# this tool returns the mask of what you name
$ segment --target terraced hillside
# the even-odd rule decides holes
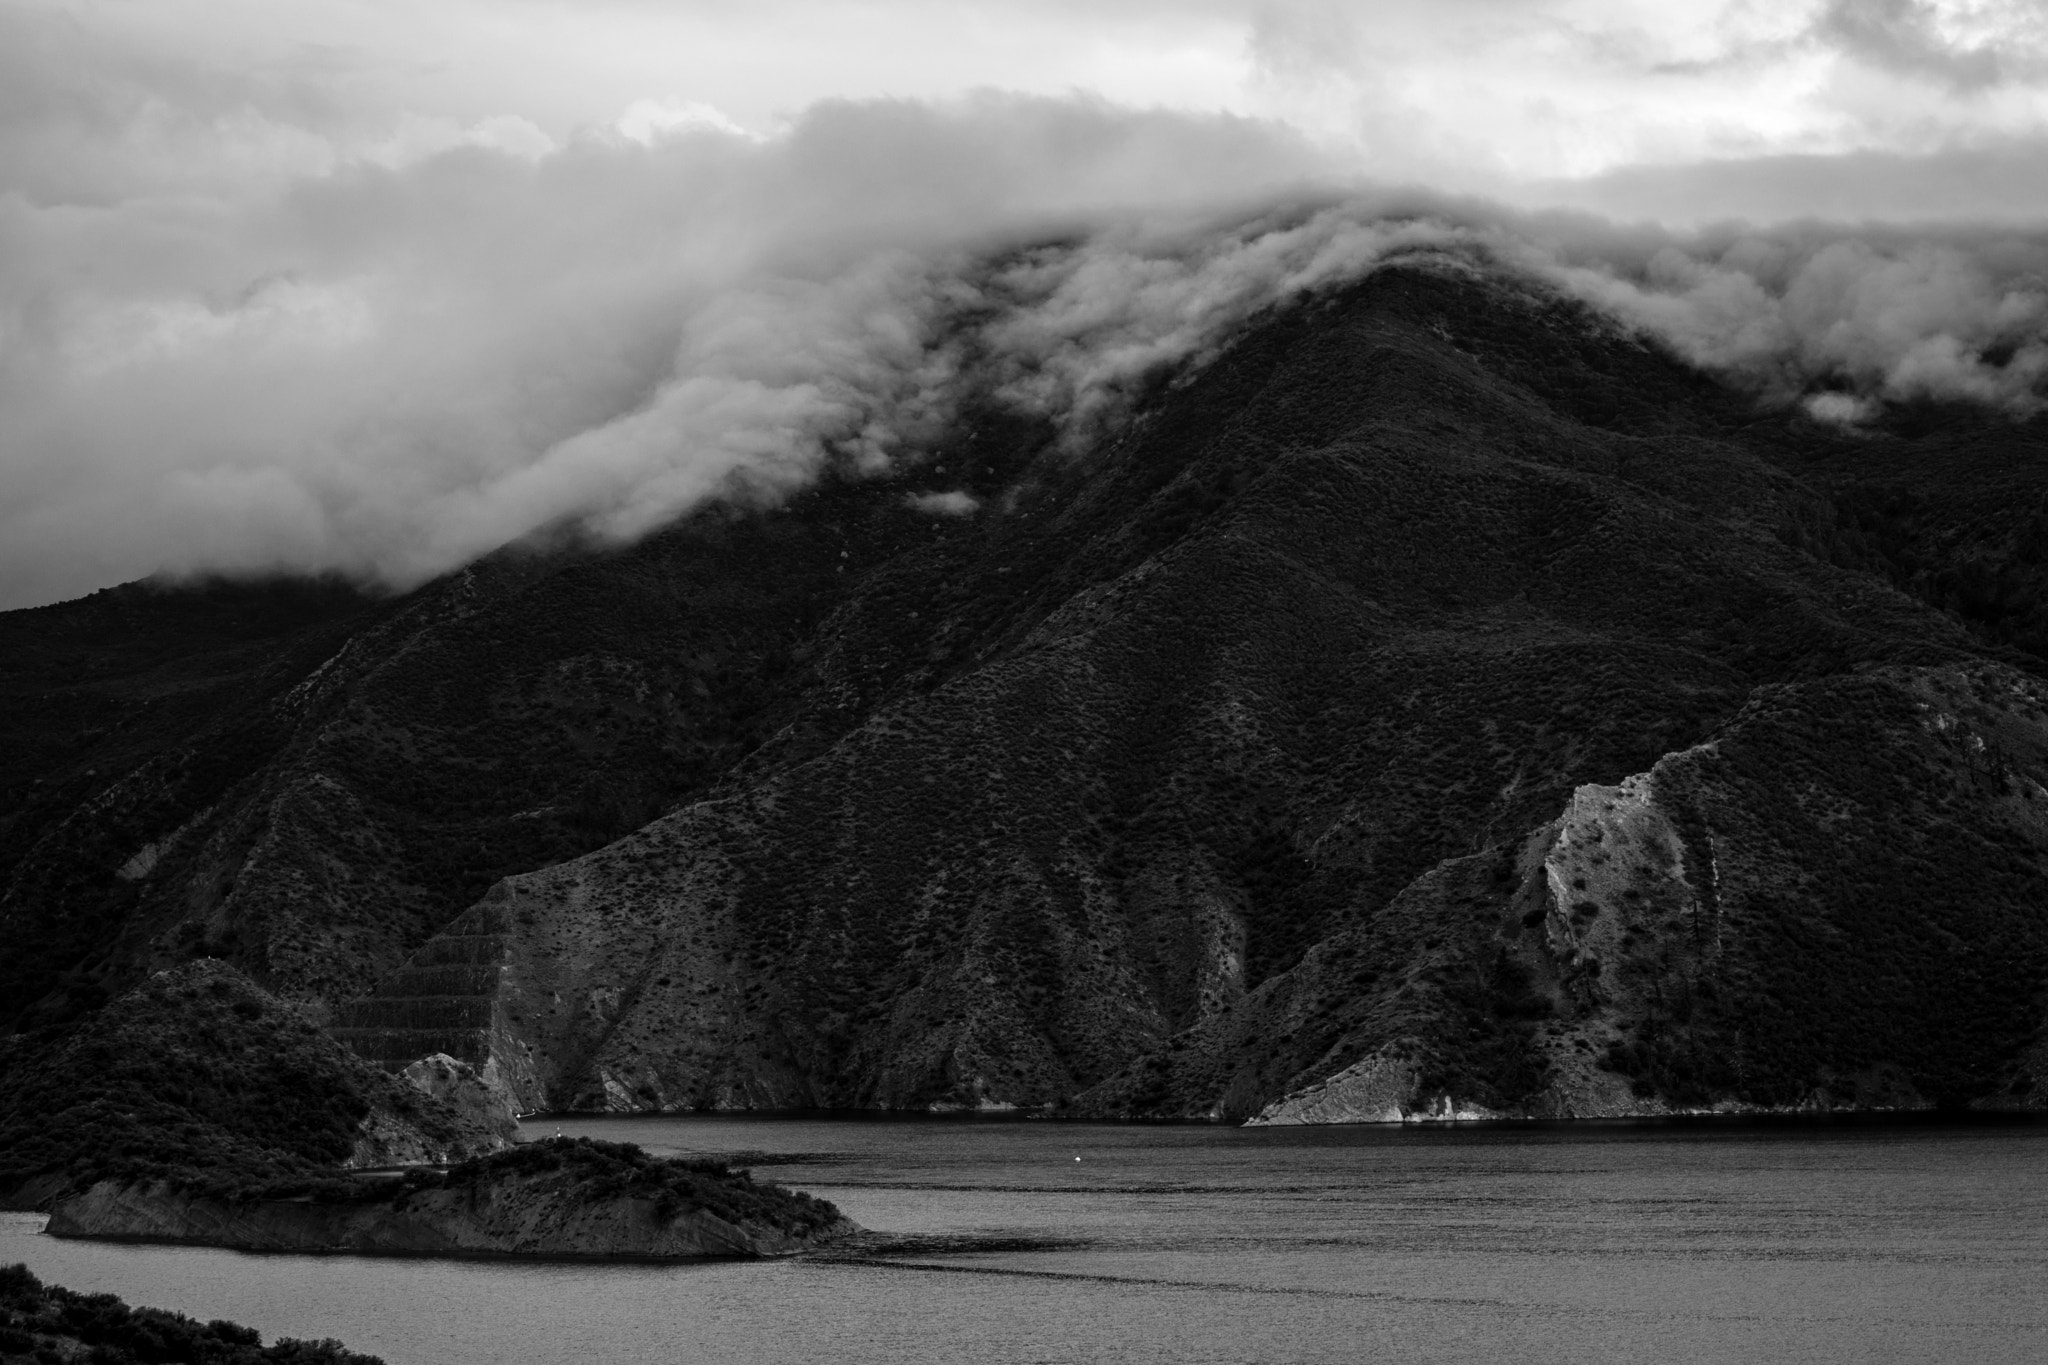
[[[898,480],[837,479],[778,510],[714,509],[622,553],[506,553],[395,602],[328,593],[276,636],[251,625],[212,655],[147,653],[91,613],[186,611],[203,593],[138,589],[0,619],[23,659],[4,685],[105,729],[17,766],[3,914],[22,1017],[61,1020],[146,968],[201,950],[224,954],[386,1063],[445,1049],[492,1067],[529,1107],[1044,1105],[1080,1113],[1359,1118],[1430,1106],[1572,1113],[1731,1103],[2039,1103],[2048,940],[2048,756],[2039,708],[2043,430],[1964,413],[1903,412],[1887,431],[1848,435],[1754,405],[1585,314],[1500,277],[1437,261],[1383,269],[1354,287],[1266,320],[1199,372],[1163,376],[1113,443],[1078,455],[991,405]],[[172,713],[156,701],[203,672],[213,701]],[[1636,851],[1616,881],[1582,849],[1609,838]],[[259,604],[308,588],[211,589]]]

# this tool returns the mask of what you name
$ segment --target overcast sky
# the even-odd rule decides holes
[[[1024,0],[101,0],[85,4],[11,0],[0,13],[0,104],[8,181],[34,199],[119,195],[144,180],[222,185],[269,175],[318,173],[352,157],[399,163],[466,140],[531,154],[606,127],[644,138],[686,121],[716,122],[770,137],[823,98],[943,98],[986,88],[1054,95],[1083,91],[1120,104],[1283,120],[1361,173],[1678,218],[1742,214],[2034,212],[2048,195],[2041,157],[2048,130],[2048,5],[2022,0]],[[1933,198],[1916,203],[1901,192],[1923,184]]]
[[[0,607],[42,602],[159,569],[339,568],[400,585],[564,517],[630,535],[702,497],[741,467],[791,481],[849,441],[883,464],[944,406],[950,360],[926,345],[938,318],[987,283],[954,272],[974,245],[1056,224],[1167,216],[1299,191],[1416,185],[1521,207],[1564,206],[1670,230],[1739,217],[1758,227],[1712,246],[1625,233],[1546,258],[1565,281],[1707,359],[1777,370],[1784,386],[1853,354],[1874,400],[1940,381],[2013,405],[2035,379],[2023,365],[1989,375],[1975,357],[2009,352],[2040,319],[2040,227],[2048,215],[2048,5],[2036,0],[1827,0],[1682,4],[1649,0],[748,0],[0,0]],[[1084,402],[1110,351],[1075,360],[1078,335],[1166,359],[1209,343],[1182,315],[1199,300],[1212,328],[1237,315],[1239,282],[1309,279],[1330,242],[1364,261],[1356,222],[1257,249],[1103,237],[1063,270],[1004,283],[1016,366],[1066,366],[1062,401]],[[1925,230],[1926,241],[1787,237],[1771,223],[1808,217]],[[1853,345],[1827,330],[1848,318],[1883,334]]]

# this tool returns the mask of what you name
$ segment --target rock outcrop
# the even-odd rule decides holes
[[[1416,1067],[1404,1058],[1373,1056],[1275,1101],[1247,1121],[1247,1126],[1294,1126],[1298,1125],[1402,1122],[1411,1119],[1416,1098]],[[1495,1117],[1483,1110],[1469,1117]]]
[[[1250,1036],[1308,1034],[1325,1044],[1251,1120],[1262,1123],[1402,1121],[1513,1115],[1546,1118],[1936,1108],[2040,1110],[2048,1084],[2048,1039],[2021,944],[2037,931],[2048,888],[2038,864],[2048,805],[2033,776],[2048,753],[2048,695],[2037,681],[1985,664],[1973,669],[1874,669],[1854,679],[1770,689],[1718,736],[1612,785],[1584,785],[1514,852],[1449,861],[1403,893],[1372,928],[1310,957],[1291,988],[1240,1012],[1248,1027],[1182,1048],[1191,1057],[1228,1055]],[[1347,1000],[1337,970],[1358,959],[1406,966],[1395,979]]]
[[[467,1063],[440,1052],[409,1063],[400,1074],[409,1083],[481,1128],[511,1142],[517,1133],[517,1110],[512,1097],[495,1080],[495,1073],[481,1073]]]
[[[792,1254],[857,1229],[828,1204],[728,1175],[724,1183],[742,1187],[744,1196],[719,1210],[676,1197],[646,1180],[623,1187],[616,1174],[571,1164],[539,1167],[514,1161],[419,1184],[398,1180],[380,1182],[388,1187],[355,1199],[239,1198],[182,1189],[166,1181],[104,1181],[55,1202],[45,1231],[57,1237],[201,1244],[252,1251],[439,1256],[507,1256],[551,1258],[685,1259]]]
[[[819,1240],[768,1227],[732,1224],[702,1211],[660,1218],[652,1200],[623,1197],[592,1203],[527,1183],[495,1191],[479,1206],[461,1191],[436,1191],[414,1195],[402,1205],[321,1203],[303,1199],[234,1201],[179,1192],[162,1183],[138,1184],[104,1181],[54,1205],[45,1231],[58,1237],[200,1244],[252,1251],[413,1255],[658,1259],[767,1256],[797,1252]]]

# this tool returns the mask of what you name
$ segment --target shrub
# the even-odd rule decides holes
[[[82,1294],[42,1282],[23,1264],[0,1267],[0,1356],[52,1360],[88,1360],[94,1365],[141,1365],[145,1362],[175,1362],[179,1365],[383,1365],[379,1358],[351,1352],[338,1342],[283,1339],[265,1348],[256,1330],[220,1320],[203,1323],[181,1314],[150,1308],[134,1309],[112,1294]]]

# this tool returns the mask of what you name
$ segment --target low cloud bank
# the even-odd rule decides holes
[[[1534,254],[1532,266],[1562,287],[1664,341],[1688,360],[1755,388],[1768,400],[1788,401],[1810,390],[1849,396],[1864,413],[1880,402],[1926,398],[1977,401],[2025,418],[2042,408],[2048,371],[2048,230],[1866,228],[1857,232],[1814,223],[1764,231],[1725,229],[1683,238],[1641,233],[1634,241],[1607,233]],[[1822,408],[1849,412],[1838,398]]]
[[[319,172],[171,195],[152,177],[124,196],[0,195],[0,607],[50,600],[153,571],[328,569],[404,586],[541,528],[573,526],[598,537],[635,537],[735,483],[767,497],[807,480],[831,454],[876,471],[942,426],[959,391],[974,319],[1027,311],[1058,284],[1039,264],[990,265],[1022,241],[1083,240],[1097,223],[1180,215],[1287,192],[1328,170],[1293,134],[1246,120],[1124,111],[1096,101],[987,96],[940,107],[901,102],[820,105],[772,141],[702,125],[592,133],[544,155],[466,145],[399,166],[359,160]],[[1070,315],[1017,345],[1047,348],[1110,328]]]
[[[464,146],[408,164],[349,163],[251,195],[165,194],[159,185],[89,203],[0,197],[0,607],[44,602],[151,571],[333,570],[403,587],[539,530],[630,540],[716,495],[775,499],[837,459],[877,474],[919,457],[971,391],[1052,418],[1077,451],[1121,419],[1139,386],[1162,368],[1201,362],[1258,311],[1363,274],[1395,253],[1430,248],[1473,253],[1577,296],[1777,403],[1826,393],[1819,415],[1853,421],[1884,402],[1920,396],[1973,399],[2024,416],[2040,407],[2048,364],[2048,232],[1784,227],[1682,234],[1352,187],[1295,135],[1254,121],[1126,111],[1094,101],[985,97],[944,106],[897,102],[820,105],[776,139],[758,140],[702,120],[579,139],[551,152]]]

